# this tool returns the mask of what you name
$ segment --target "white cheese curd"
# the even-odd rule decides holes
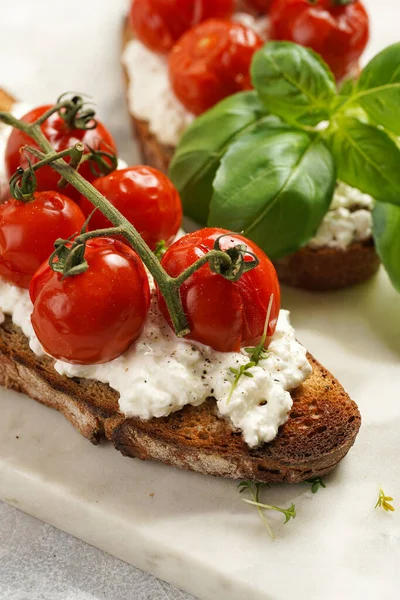
[[[120,159],[118,159],[118,161],[117,170],[121,170],[127,168],[128,166],[128,165],[124,160]]]
[[[130,113],[137,118],[148,122],[150,130],[160,142],[167,145],[176,146],[185,129],[191,124],[195,117],[182,105],[173,92],[169,79],[167,59],[165,55],[152,52],[137,39],[129,41],[125,48],[122,59],[129,75],[128,101]],[[256,18],[244,13],[236,13],[234,19],[253,29],[264,37],[267,26],[266,18]]]
[[[357,189],[347,185],[342,182],[338,182],[330,208],[323,220],[314,238],[312,238],[308,244],[309,247],[317,249],[323,247],[327,247],[341,249],[347,249],[352,243],[363,241],[371,237],[372,233],[372,210],[374,205],[374,201],[372,197],[363,193]]]
[[[286,311],[280,311],[277,328],[269,347],[267,358],[260,361],[258,366],[251,369],[252,378],[242,376],[231,394],[234,377],[229,367],[238,368],[249,361],[249,356],[244,350],[240,353],[223,353],[198,343],[177,338],[165,321],[157,306],[157,301],[153,290],[152,303],[144,329],[140,337],[123,355],[108,363],[97,365],[76,365],[56,360],[54,364],[55,371],[62,375],[92,379],[107,383],[120,394],[119,404],[121,412],[128,417],[139,417],[145,419],[166,416],[188,404],[197,406],[203,403],[207,397],[215,396],[220,415],[229,418],[234,427],[241,430],[247,444],[251,447],[270,441],[277,435],[279,426],[286,422],[292,403],[290,391],[305,381],[312,371],[304,347],[297,342]],[[30,346],[36,354],[44,353],[30,325],[31,304],[28,293],[2,281],[0,288],[0,310],[11,315],[13,320],[30,340]]]
[[[168,72],[167,58],[163,55],[152,52],[147,47],[137,40],[132,40],[127,45],[124,51],[122,60],[129,74],[128,103],[130,112],[137,118],[148,122],[150,130],[162,144],[176,146],[183,132],[194,119],[194,115],[189,112],[179,101],[172,90],[169,79]]]
[[[6,173],[5,158],[5,152],[8,139],[12,129],[11,127],[0,123],[0,201],[6,200],[9,193],[8,177]],[[31,110],[32,106],[24,103],[15,103],[12,108],[11,114],[17,118],[21,118],[28,112]]]
[[[7,282],[0,277],[0,323],[4,322],[4,314],[11,315],[13,323],[20,327],[25,336],[28,338],[32,351],[39,356],[43,356],[44,352],[42,347],[34,332],[30,318],[32,310],[32,304],[30,299],[28,290],[19,287]]]

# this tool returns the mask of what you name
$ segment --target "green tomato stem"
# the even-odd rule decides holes
[[[211,250],[197,261],[180,274],[179,276],[175,278],[174,283],[178,288],[184,281],[188,279],[191,275],[205,264],[215,259],[219,260],[223,263],[224,267],[228,268],[232,265],[232,261],[228,254],[222,251],[216,250]]]
[[[108,228],[87,232],[79,235],[73,240],[75,244],[82,244],[86,242],[91,239],[103,237],[113,237],[119,235],[124,235],[124,227],[111,227]]]
[[[42,125],[51,115],[60,111],[60,109],[65,108],[70,105],[70,100],[65,100],[65,101],[58,103],[50,108],[45,112],[35,121],[35,125]]]
[[[74,156],[74,164],[79,164],[82,156],[82,151],[78,143],[74,148],[58,153],[54,153],[54,149],[41,130],[40,126],[44,120],[44,114],[37,122],[30,124],[19,120],[9,113],[0,112],[0,121],[25,133],[34,140],[42,152],[30,147],[26,148],[40,161],[33,166],[35,170],[45,165],[49,165],[60,174],[62,178],[88,199],[94,207],[100,209],[102,213],[115,227],[104,230],[81,235],[86,235],[86,239],[117,233],[124,236],[127,241],[138,254],[152,275],[166,303],[176,335],[181,337],[190,333],[189,323],[183,308],[179,289],[181,284],[198,269],[211,260],[216,258],[225,263],[227,267],[231,264],[231,259],[227,254],[221,251],[211,251],[202,257],[176,278],[170,277],[133,225],[101,194],[70,165],[64,161],[63,157]],[[61,102],[47,112],[47,117],[66,105],[65,102]]]
[[[84,156],[85,146],[79,141],[71,150],[69,166],[74,170],[77,171],[80,164],[82,160],[83,154]],[[66,187],[68,182],[63,178],[58,182],[58,187],[61,189]]]

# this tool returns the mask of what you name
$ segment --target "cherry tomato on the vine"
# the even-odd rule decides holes
[[[48,191],[44,192],[35,192],[33,200],[25,203],[14,198],[0,205],[0,276],[6,280],[20,287],[28,288],[33,275],[45,259],[49,257],[54,249],[54,243],[57,238],[66,239],[81,229],[85,220],[84,216],[80,208],[69,198],[57,192]]]
[[[252,88],[249,70],[254,53],[263,45],[262,39],[251,29],[239,23],[217,19],[211,19],[194,27],[181,37],[172,50],[169,57],[169,76],[175,94],[185,107],[194,114],[201,114],[224,98],[237,92]]]
[[[44,263],[33,277],[30,289],[31,298],[34,305],[31,319],[36,335],[47,352],[55,358],[78,364],[93,364],[107,362],[121,355],[139,336],[142,331],[150,302],[150,289],[145,269],[141,260],[134,250],[119,241],[108,238],[100,238],[87,241],[85,258],[90,267],[83,273],[62,279],[62,274],[52,271],[48,263]]]
[[[110,201],[135,227],[153,251],[158,242],[163,240],[168,244],[172,242],[180,226],[182,218],[182,206],[178,192],[168,177],[161,172],[153,168],[145,166],[135,166],[116,171],[93,182],[94,187]],[[90,230],[111,227],[111,223],[100,211],[96,211],[90,221],[89,226]],[[81,196],[80,205],[84,213],[88,215],[92,212],[93,206],[85,197]]]
[[[280,309],[280,290],[276,272],[271,262],[258,246],[240,235],[219,228],[206,228],[187,235],[176,242],[168,249],[161,261],[164,268],[171,276],[176,277],[214,247],[215,242],[221,235],[220,244],[222,251],[239,244],[245,244],[248,251],[256,255],[259,260],[258,266],[243,274],[237,282],[229,281],[219,274],[212,272],[208,263],[199,269],[183,283],[180,289],[183,306],[191,328],[188,338],[198,341],[220,351],[237,351],[244,346],[253,346],[259,343],[263,333],[271,296],[274,294],[267,332],[268,337],[274,333]],[[170,324],[170,320],[164,299],[159,292],[159,307]],[[244,260],[254,260],[249,253]]]
[[[116,145],[111,135],[105,127],[98,121],[96,128],[87,130],[71,128],[58,113],[54,113],[41,125],[41,130],[53,147],[56,153],[72,147],[80,141],[88,148],[89,146],[95,149],[111,153],[116,153]],[[11,177],[19,166],[26,168],[28,164],[27,155],[19,151],[25,144],[37,148],[37,144],[26,134],[14,128],[7,142],[5,160],[8,177]],[[36,171],[37,191],[44,191],[57,189],[57,185],[61,177],[52,167],[47,165]],[[35,108],[27,113],[21,120],[31,124],[47,111],[52,105],[46,105]],[[90,161],[85,161],[79,168],[79,172],[87,181],[92,181],[97,178],[98,174],[93,173],[90,167]],[[75,200],[79,197],[79,192],[69,184],[64,191],[70,197]],[[39,160],[30,155],[30,159],[33,164]],[[69,162],[69,158],[65,158],[66,162]]]
[[[337,0],[274,0],[269,13],[270,19],[270,38],[276,40],[288,40],[311,48],[322,56],[332,70],[338,81],[348,74],[357,66],[357,62],[366,46],[369,38],[369,17],[363,4],[358,0],[351,0],[346,4]]]
[[[130,12],[130,27],[138,39],[153,51],[163,53],[167,53],[184,32],[200,22],[210,18],[231,18],[234,8],[234,0],[133,0]]]

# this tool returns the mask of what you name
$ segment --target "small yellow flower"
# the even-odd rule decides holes
[[[394,506],[389,503],[393,502],[393,498],[389,496],[386,496],[382,488],[380,488],[379,491],[379,495],[378,500],[374,508],[381,507],[386,511],[390,511],[394,512],[395,510]]]

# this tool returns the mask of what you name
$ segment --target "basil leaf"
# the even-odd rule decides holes
[[[185,214],[200,224],[205,224],[208,216],[209,203],[212,195],[212,185],[220,160],[233,138],[246,128],[253,124],[266,115],[266,111],[254,91],[236,94],[224,100],[195,120],[182,137],[170,166],[169,175],[180,194]]]
[[[400,292],[400,207],[384,203],[378,203],[373,210],[373,233],[376,247],[380,258],[395,288]]]
[[[400,136],[400,42],[390,46],[375,56],[363,70],[357,85],[356,92],[354,97],[372,119],[378,124],[388,129],[394,133]]]
[[[336,128],[329,133],[328,141],[336,161],[338,172],[338,178],[351,186],[355,187],[381,201],[400,205],[400,150],[392,139],[388,136],[386,132],[374,126],[362,122],[355,118],[343,117],[335,121]]]
[[[237,139],[223,157],[214,182],[214,193],[210,207],[209,226],[220,226],[236,231],[243,231],[244,235],[255,241],[273,259],[295,251],[313,236],[332,200],[336,177],[333,158],[328,148],[319,136],[311,137],[307,132],[283,127],[273,129],[264,124],[252,132]]]
[[[317,125],[320,121],[328,119],[331,113],[330,108],[336,94],[336,85],[333,75],[320,56],[311,50],[290,42],[269,42],[254,55],[251,70],[253,84],[265,105],[270,112],[284,118],[289,122],[293,122],[310,125]]]

